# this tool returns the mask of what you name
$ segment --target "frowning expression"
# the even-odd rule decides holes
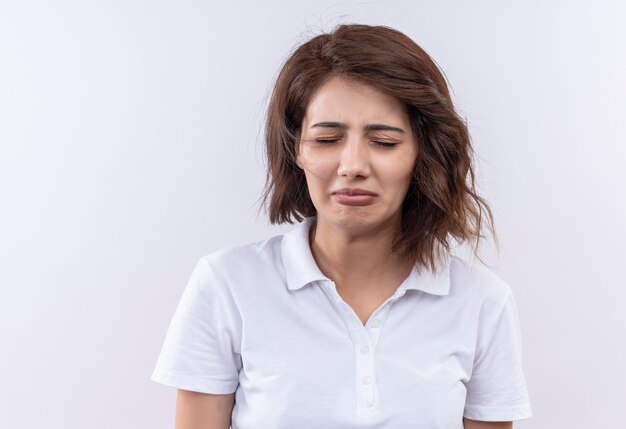
[[[317,210],[318,222],[330,222],[336,226],[353,229],[356,233],[364,228],[395,224],[399,219],[400,209],[409,186],[418,151],[417,145],[404,104],[398,100],[374,87],[342,77],[336,76],[326,81],[313,95],[307,107],[297,148],[297,165],[304,170],[311,199]]]

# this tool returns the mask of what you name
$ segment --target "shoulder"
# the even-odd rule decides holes
[[[239,274],[257,275],[266,270],[282,266],[281,249],[281,243],[284,235],[277,235],[264,240],[226,247],[214,251],[201,257],[198,262],[198,266],[205,271],[210,271],[214,277],[227,277]]]
[[[496,305],[505,301],[513,293],[510,285],[491,269],[478,262],[470,262],[458,256],[450,256],[449,262],[450,284],[450,293],[456,295],[482,303],[492,303]]]
[[[267,239],[241,244],[234,245],[218,249],[204,255],[201,259],[207,262],[223,262],[228,261],[234,258],[243,257],[254,257],[264,253],[271,249],[275,244],[280,242],[282,235],[278,235]]]
[[[235,273],[253,275],[271,275],[278,274],[281,278],[288,267],[292,274],[303,269],[311,269],[314,263],[310,250],[308,240],[308,234],[311,226],[315,220],[314,218],[307,218],[283,234],[273,236],[264,240],[229,247],[217,250],[201,258],[201,262],[223,273]]]

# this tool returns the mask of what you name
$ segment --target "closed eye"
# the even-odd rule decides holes
[[[373,141],[371,142],[375,144],[382,148],[390,149],[394,148],[397,144],[397,143],[378,141]],[[341,139],[323,139],[319,138],[315,140],[315,142],[321,144],[331,144],[336,142],[340,140]]]
[[[396,143],[386,142],[378,141],[374,141],[372,142],[384,148],[389,148],[389,149],[393,148],[398,144]]]

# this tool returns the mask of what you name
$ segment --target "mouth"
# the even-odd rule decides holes
[[[342,205],[351,206],[362,206],[369,205],[374,203],[378,195],[372,192],[360,189],[345,188],[334,192],[331,194],[331,198],[336,202]]]
[[[358,196],[377,196],[377,194],[376,193],[361,189],[355,188],[344,188],[333,192],[332,195]]]

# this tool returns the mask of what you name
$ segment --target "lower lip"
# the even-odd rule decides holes
[[[352,206],[360,206],[372,204],[375,200],[377,196],[369,195],[353,195],[337,194],[333,194],[332,197],[334,200],[340,204]]]

